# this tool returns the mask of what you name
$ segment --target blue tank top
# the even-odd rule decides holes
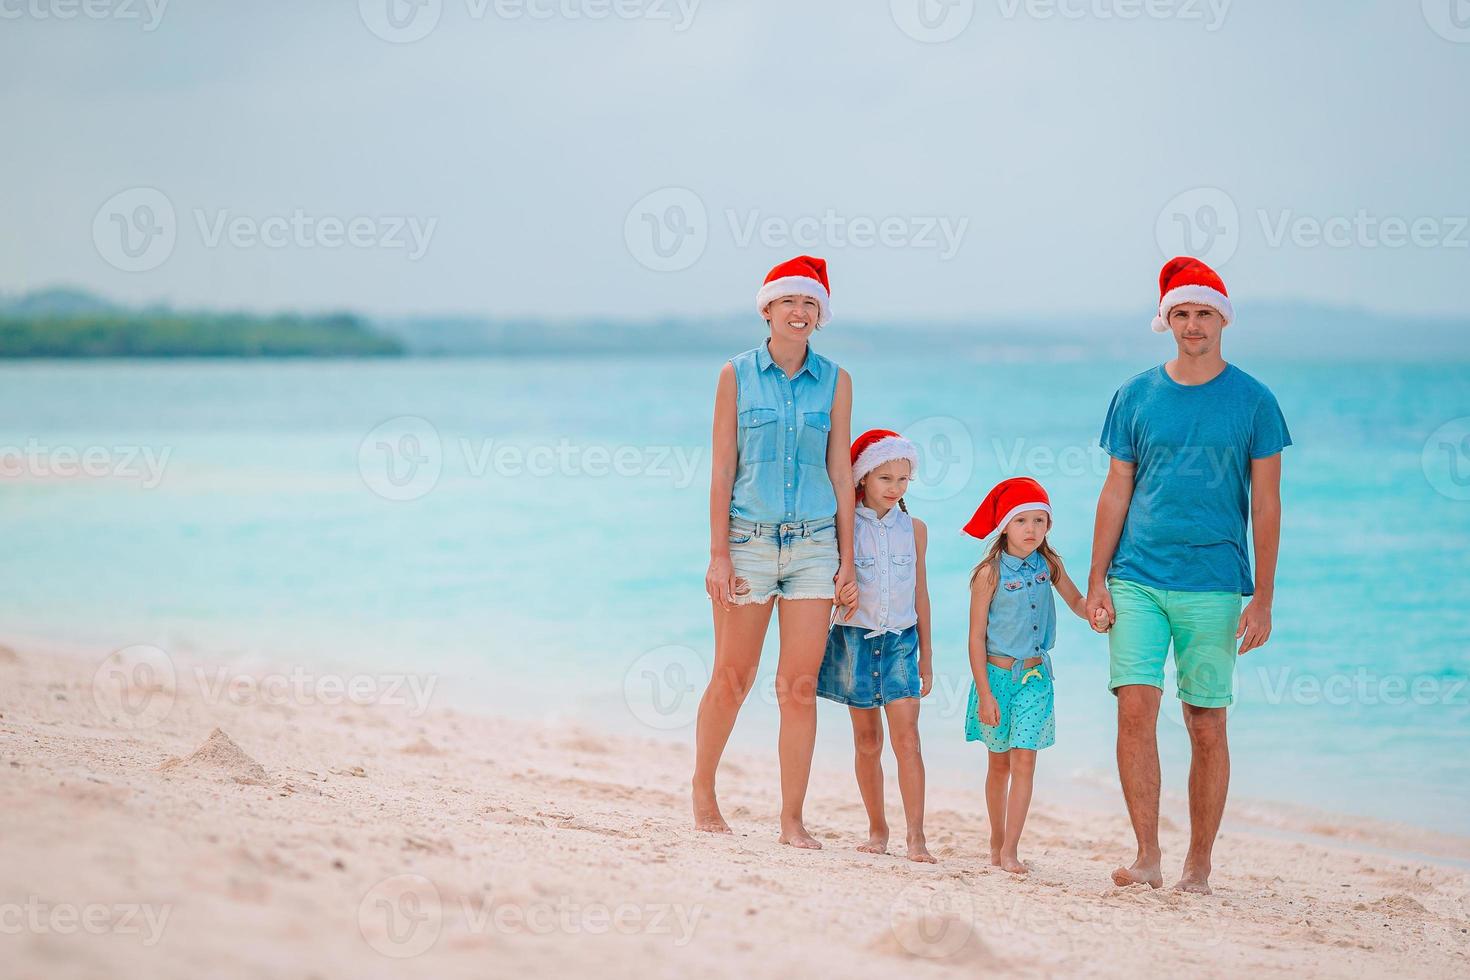
[[[801,367],[791,379],[773,360],[765,343],[732,359],[737,385],[738,461],[732,492],[731,515],[757,523],[786,523],[830,517],[836,514],[836,498],[826,466],[832,407],[839,367],[810,348]]]
[[[986,650],[989,655],[1014,658],[1013,675],[1020,682],[1024,660],[1041,657],[1046,675],[1051,675],[1050,650],[1054,646],[1056,615],[1053,588],[1047,564],[1038,548],[1024,559],[1019,559],[1002,550],[999,556],[999,580],[990,605],[987,623]]]

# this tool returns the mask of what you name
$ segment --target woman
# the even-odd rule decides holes
[[[802,809],[808,782],[816,732],[815,688],[836,595],[851,609],[856,591],[852,544],[855,505],[849,451],[852,394],[849,374],[809,348],[810,335],[831,319],[826,260],[801,255],[772,269],[757,295],[757,306],[770,334],[764,344],[733,358],[722,369],[717,386],[713,435],[710,524],[711,554],[705,585],[714,609],[715,665],[698,713],[693,799],[696,830],[730,833],[716,801],[715,776],[739,708],[753,684],[775,600],[779,600],[780,648],[776,688],[780,712],[781,842],[803,848],[821,848],[803,825]]]

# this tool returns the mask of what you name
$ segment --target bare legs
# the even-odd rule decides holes
[[[914,698],[902,698],[883,707],[888,719],[891,742],[897,763],[899,786],[905,812],[907,857],[916,862],[935,863],[933,856],[928,852],[923,828],[925,785],[925,776],[917,727],[919,700]],[[854,734],[855,770],[860,793],[869,818],[869,838],[857,850],[873,853],[886,853],[889,832],[884,805],[882,764],[883,724],[879,709],[850,708]]]
[[[1030,869],[1018,856],[1019,839],[1023,830],[1033,792],[1036,750],[1015,748],[1003,753],[990,752],[986,784],[987,809],[991,827],[990,851],[991,863],[1013,874],[1027,874]]]
[[[1203,708],[1183,703],[1184,719],[1190,736],[1192,753],[1189,781],[1190,841],[1181,878],[1175,886],[1175,890],[1211,894],[1208,879],[1211,869],[1212,848],[1221,823],[1228,789],[1230,764],[1226,726],[1226,708]]]
[[[1117,885],[1144,883],[1156,888],[1162,886],[1161,857],[1158,835],[1160,771],[1155,728],[1162,692],[1148,685],[1127,685],[1117,689],[1119,719],[1117,757],[1121,783],[1138,846],[1134,865],[1115,869],[1112,876]],[[1174,887],[1178,890],[1209,894],[1212,849],[1223,815],[1229,780],[1229,759],[1225,708],[1204,708],[1183,704],[1183,717],[1190,736],[1192,754],[1189,781],[1190,843],[1181,878]]]
[[[869,820],[869,838],[857,850],[872,853],[886,853],[889,833],[884,806],[884,794],[882,765],[883,727],[881,713],[876,709],[850,708],[855,748],[855,772],[859,789]]]
[[[1162,886],[1161,857],[1158,836],[1158,823],[1160,788],[1160,768],[1157,748],[1156,725],[1162,691],[1149,685],[1125,685],[1116,689],[1118,713],[1118,729],[1116,752],[1120,781],[1137,845],[1135,861],[1131,866],[1118,868],[1112,874],[1113,883],[1121,886],[1144,882],[1157,889]]]
[[[832,604],[830,599],[781,600],[779,614],[781,649],[777,672],[776,688],[780,717],[779,748],[782,798],[780,842],[802,848],[818,849],[822,846],[806,830],[803,823],[803,806],[808,784],[816,734],[816,680],[824,655]]]
[[[715,782],[718,765],[729,738],[738,712],[754,682],[764,638],[772,612],[773,602],[735,606],[727,610],[713,603],[715,647],[715,661],[709,684],[699,706],[696,728],[696,761],[692,784],[692,796],[695,830],[730,834],[730,828],[721,815],[716,798]]]

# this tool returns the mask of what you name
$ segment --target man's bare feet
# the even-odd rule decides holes
[[[801,822],[797,821],[789,824],[783,823],[782,831],[779,838],[780,843],[803,849],[821,849],[822,845],[808,833]]]
[[[1131,866],[1118,868],[1113,871],[1111,877],[1116,886],[1125,887],[1136,884],[1146,884],[1155,889],[1162,887],[1162,876],[1160,863],[1158,859],[1148,862],[1140,858]]]
[[[857,850],[861,852],[879,854],[886,854],[889,837],[889,830],[885,827],[880,829],[870,829],[870,836],[867,842],[858,846]]]
[[[1179,881],[1173,886],[1173,890],[1183,892],[1207,895],[1213,894],[1208,882],[1210,868],[1197,869],[1186,866]]]
[[[695,790],[693,796],[693,810],[695,831],[728,834],[733,832],[722,816],[713,792],[703,792]]]
[[[922,834],[908,835],[907,842],[907,855],[908,860],[921,863],[937,864],[937,859],[933,857],[927,849],[926,840]]]

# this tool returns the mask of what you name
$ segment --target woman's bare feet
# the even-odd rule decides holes
[[[821,849],[822,845],[806,831],[803,824],[799,820],[788,823],[784,821],[779,839],[780,843],[804,849]]]
[[[909,861],[934,864],[938,862],[927,849],[925,836],[921,833],[909,835],[907,839],[907,857]]]
[[[1000,853],[999,858],[998,865],[1004,870],[1009,873],[1019,875],[1023,875],[1028,874],[1030,870],[1029,866],[1022,862],[1015,853]]]
[[[1155,889],[1162,887],[1161,861],[1156,855],[1150,859],[1139,857],[1132,866],[1116,868],[1111,876],[1115,886],[1126,887],[1135,884],[1146,884]]]
[[[990,865],[998,867],[1001,865],[1001,858],[1002,846],[997,844],[992,843],[990,850]]]
[[[857,850],[861,852],[879,854],[886,854],[889,837],[889,831],[886,826],[881,828],[872,828],[867,842],[858,846]]]
[[[732,833],[731,829],[722,816],[713,791],[701,791],[696,789],[693,794],[693,804],[694,826],[696,831],[727,834]]]
[[[1213,894],[1207,881],[1211,870],[1208,866],[1193,868],[1186,864],[1180,880],[1173,886],[1173,890],[1183,892],[1207,895]]]

